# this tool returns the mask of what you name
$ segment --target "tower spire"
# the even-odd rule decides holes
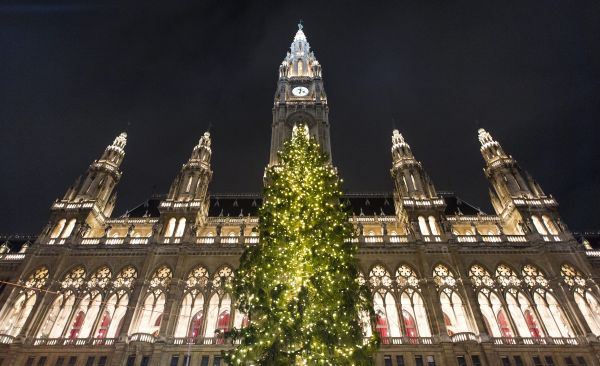
[[[322,68],[315,56],[306,37],[303,22],[300,21],[289,50],[279,67],[279,78],[274,100],[271,147],[269,165],[277,164],[278,153],[282,148],[285,140],[291,137],[294,126],[298,124],[303,124],[307,126],[312,137],[316,138],[324,152],[331,156],[327,99],[323,84],[322,73]]]
[[[478,131],[478,139],[481,145],[480,150],[485,162],[484,172],[491,186],[490,197],[495,212],[504,219],[505,230],[509,233],[516,233],[521,234],[529,230],[544,235],[548,233],[558,234],[562,225],[557,210],[558,205],[554,198],[546,196],[542,189],[528,173],[522,169],[518,162],[504,151],[500,143],[493,138],[491,134],[481,127]]]

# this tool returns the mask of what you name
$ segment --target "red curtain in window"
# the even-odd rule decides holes
[[[107,334],[111,321],[110,313],[106,312],[103,315],[100,325],[99,332],[98,330],[97,338],[105,338]]]
[[[376,324],[376,330],[381,338],[383,343],[386,343],[388,338],[389,337],[388,332],[387,320],[384,314],[380,311],[377,313]]]
[[[83,322],[85,318],[85,314],[83,311],[79,311],[81,312],[78,312],[73,323],[71,330],[69,334],[69,339],[73,339],[77,338],[83,324]]]
[[[204,319],[202,311],[200,311],[194,315],[191,322],[188,337],[195,338],[201,335],[202,333],[202,328]]]
[[[500,329],[500,330],[502,337],[513,337],[513,335],[508,320],[504,311],[505,310],[500,310],[498,313],[497,318]]]
[[[406,331],[406,335],[409,337],[418,337],[418,334],[415,321],[413,317],[407,311],[403,311],[404,324],[405,326]]]
[[[525,319],[531,334],[533,338],[541,338],[541,332],[538,325],[536,320],[530,310],[526,310],[524,314],[525,315]]]

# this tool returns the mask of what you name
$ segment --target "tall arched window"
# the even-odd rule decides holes
[[[384,343],[389,341],[388,337],[401,337],[401,332],[400,321],[396,305],[396,301],[392,293],[392,277],[385,267],[377,265],[370,270],[369,279],[371,289],[375,292],[374,297],[374,308],[376,316],[376,329]]]
[[[22,283],[23,287],[13,292],[16,296],[14,303],[7,302],[0,314],[0,334],[8,335],[15,337],[19,335],[35,304],[37,299],[37,290],[41,289],[46,283],[48,279],[48,271],[47,267],[43,266],[32,272],[25,282]]]
[[[428,218],[429,224],[431,231],[432,235],[434,235],[439,236],[440,234],[436,220],[433,216],[429,216]]]
[[[172,237],[175,230],[175,227],[177,222],[176,218],[172,217],[174,218],[170,218],[168,222],[167,227],[165,230],[165,237],[168,238]]]
[[[539,313],[542,321],[550,337],[573,337],[574,333],[566,318],[565,314],[552,292],[552,289],[548,286],[548,281],[542,272],[534,265],[528,264],[523,267],[522,271],[522,275],[525,283],[533,295],[533,299]]]
[[[427,222],[423,216],[419,216],[418,219],[419,227],[421,234],[426,236],[430,235],[428,227]]]
[[[596,336],[600,336],[600,305],[597,296],[592,291],[591,287],[584,277],[582,273],[569,264],[564,264],[561,268],[561,275],[565,283],[569,286],[577,304],[579,309],[584,317],[590,329]],[[589,282],[594,283],[591,279]]]
[[[186,223],[186,218],[183,218],[183,217],[179,219],[179,223],[178,223],[176,232],[175,233],[175,237],[181,237],[184,235]]]
[[[203,335],[202,328],[204,325],[204,295],[209,280],[207,268],[199,266],[189,272],[186,282],[185,294],[179,314],[175,333],[175,337],[185,337],[194,338]]]
[[[158,336],[164,310],[166,294],[172,278],[172,271],[166,266],[162,266],[154,272],[151,278],[147,293],[142,310],[138,318],[137,325],[137,329],[132,333],[144,333],[151,334],[154,336]]]
[[[84,282],[86,273],[84,266],[76,266],[69,271],[64,277],[61,283],[61,290],[59,294],[52,304],[38,333],[38,337],[55,338],[61,338],[66,331],[66,328],[72,317],[75,303],[77,298],[84,286]]]
[[[58,238],[62,231],[66,223],[66,219],[60,219],[54,228],[50,236],[51,239],[55,239]]]
[[[494,337],[513,337],[514,333],[506,314],[506,311],[495,289],[495,282],[488,271],[482,265],[476,264],[471,267],[469,271],[469,277],[473,286],[477,293],[478,303],[486,325],[489,334]]]
[[[61,238],[68,238],[71,234],[74,228],[76,223],[76,219],[71,219],[65,228],[61,236]]]
[[[212,279],[212,286],[215,291],[210,299],[207,314],[207,320],[205,334],[206,337],[217,337],[222,339],[223,333],[229,330],[229,322],[231,311],[231,298],[225,291],[226,286],[233,278],[233,270],[229,266],[224,266],[215,273]],[[227,327],[223,327],[226,320],[227,322]]]
[[[133,289],[134,283],[137,277],[137,272],[133,266],[125,266],[120,270],[112,284],[112,292],[109,296],[105,306],[101,323],[96,333],[96,338],[113,338],[117,337],[120,331],[123,320],[128,308],[129,299],[129,295]]]
[[[538,217],[534,215],[532,215],[531,218],[534,225],[539,234],[543,235],[547,235],[547,232],[544,226]]]
[[[468,316],[461,297],[457,292],[457,284],[453,273],[445,265],[439,264],[433,269],[433,278],[439,292],[441,306],[449,336],[456,333],[467,332],[476,333],[472,319]]]
[[[396,272],[396,281],[400,295],[400,305],[407,337],[430,337],[431,333],[429,325],[429,322],[421,293],[419,285],[419,281],[416,272],[409,266],[404,264],[399,266]]]
[[[559,232],[557,228],[552,219],[545,215],[542,215],[542,220],[549,233],[553,235],[557,235],[560,233]]]

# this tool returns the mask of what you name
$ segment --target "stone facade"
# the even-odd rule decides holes
[[[373,290],[376,319],[364,319],[364,334],[378,332],[383,342],[376,356],[378,365],[539,366],[600,365],[600,289],[597,284],[600,252],[578,242],[558,215],[558,206],[485,129],[478,132],[495,214],[486,214],[450,193],[438,191],[400,132],[392,133],[392,169],[393,193],[345,195],[357,233],[360,252],[361,281],[366,281]],[[116,218],[111,218],[128,136],[122,133],[52,207],[48,224],[36,238],[13,237],[0,247],[0,365],[55,366],[106,365],[149,366],[221,365],[220,352],[234,346],[223,334],[230,328],[244,326],[248,319],[236,307],[224,286],[232,277],[245,246],[257,244],[256,225],[260,194],[208,195],[211,176],[211,136],[205,132],[165,196],[154,197]],[[327,100],[323,85],[322,72],[300,25],[290,50],[279,69],[279,79],[274,102],[270,164],[277,164],[277,152],[298,122],[304,124],[327,152],[331,152]]]

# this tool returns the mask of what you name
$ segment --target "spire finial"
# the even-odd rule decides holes
[[[300,19],[298,25],[298,29],[301,30],[303,29],[303,21],[304,20]]]

